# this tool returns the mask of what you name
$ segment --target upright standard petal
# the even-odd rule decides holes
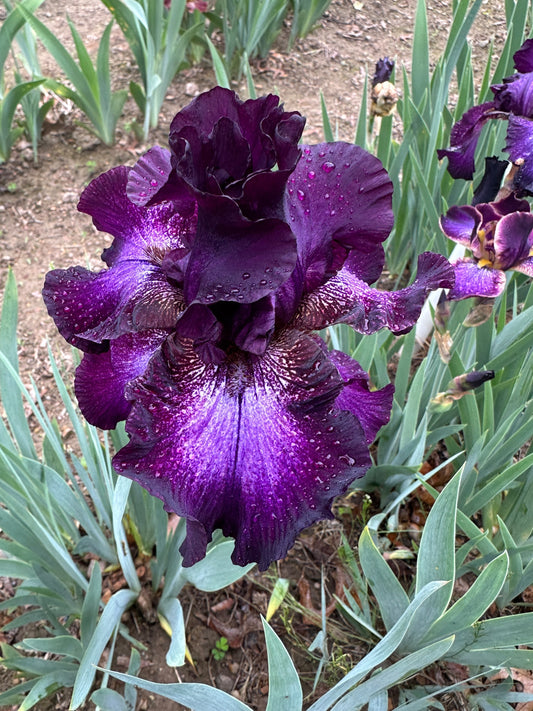
[[[215,528],[236,539],[233,561],[241,566],[256,561],[265,570],[272,560],[283,557],[301,529],[324,517],[331,517],[330,508],[333,497],[344,492],[351,481],[365,472],[370,463],[365,435],[358,421],[350,412],[337,409],[334,403],[343,385],[337,371],[322,348],[311,338],[291,330],[272,343],[263,357],[240,356],[219,367],[208,366],[197,357],[189,340],[167,341],[149,364],[146,373],[128,387],[133,406],[126,426],[132,440],[113,459],[118,472],[135,479],[165,503],[165,507],[188,519],[188,534],[182,550],[187,567],[202,558]]]

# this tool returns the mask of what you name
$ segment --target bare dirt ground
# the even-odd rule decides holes
[[[42,304],[41,291],[45,274],[50,268],[79,264],[100,270],[100,254],[111,240],[94,229],[89,218],[75,210],[80,192],[91,178],[119,164],[132,165],[147,146],[139,145],[128,125],[138,116],[133,100],[128,100],[118,129],[116,146],[104,147],[78,123],[82,118],[75,107],[58,103],[45,126],[38,164],[34,165],[29,145],[21,141],[8,164],[0,166],[0,289],[4,286],[7,269],[13,267],[19,289],[20,309],[19,347],[23,376],[35,378],[43,398],[56,408],[46,352],[48,339],[65,367],[71,371],[69,350],[59,337]],[[321,567],[325,570],[329,604],[336,589],[341,591],[344,575],[337,553],[342,528],[353,536],[359,526],[360,502],[352,500],[337,523],[316,526],[302,536],[289,556],[271,576],[253,574],[220,594],[208,596],[189,589],[183,601],[187,617],[188,642],[196,668],[168,669],[164,660],[169,641],[157,624],[149,624],[137,608],[128,613],[132,634],[146,644],[141,675],[157,681],[202,681],[233,693],[259,711],[265,710],[268,690],[266,655],[258,616],[265,613],[273,578],[278,574],[291,580],[291,593],[305,605],[319,605]],[[376,59],[388,55],[409,69],[416,0],[334,0],[316,30],[287,53],[288,27],[284,30],[270,56],[253,64],[257,92],[277,92],[288,110],[298,110],[308,118],[303,140],[312,144],[323,139],[319,94],[321,90],[340,140],[353,140],[366,70],[372,72]],[[109,16],[103,4],[81,0],[46,0],[37,14],[71,50],[72,44],[66,20],[67,13],[94,54]],[[311,691],[317,663],[306,650],[319,629],[293,607],[275,621],[275,627],[290,649],[308,695]],[[209,64],[205,61],[179,74],[171,86],[162,111],[159,129],[152,134],[150,142],[165,145],[169,121],[195,94],[212,87],[216,81]],[[485,0],[472,34],[474,59],[482,67],[490,40],[495,40],[496,54],[504,39],[505,25],[502,1]],[[365,653],[365,648],[341,626],[335,612],[331,615],[332,655],[336,661],[321,680],[316,693],[321,693]],[[436,59],[445,44],[451,19],[451,0],[428,0],[431,54]],[[113,79],[117,88],[126,87],[131,79],[139,79],[127,44],[117,27],[112,34]],[[156,702],[159,711],[182,708],[177,704],[141,695],[138,709],[151,709]],[[221,635],[233,640],[235,645],[220,662],[210,652]],[[35,707],[44,711],[68,708],[68,692]],[[59,73],[52,59],[42,50],[43,71],[53,77]],[[17,631],[4,641],[17,642],[23,633]],[[61,410],[54,412],[68,437]],[[125,671],[120,651],[115,669]],[[244,86],[234,87],[246,97]],[[110,588],[121,583],[109,580]]]

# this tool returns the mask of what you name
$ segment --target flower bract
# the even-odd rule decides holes
[[[419,258],[418,275],[411,285],[397,292],[382,292],[370,286],[379,278],[384,260],[383,244],[392,226],[392,184],[380,162],[357,146],[341,142],[299,147],[304,120],[297,112],[286,112],[275,95],[242,102],[233,92],[219,87],[197,97],[172,120],[168,150],[153,147],[132,168],[118,167],[93,180],[82,194],[78,209],[91,215],[95,226],[114,238],[102,255],[106,268],[96,273],[78,266],[48,273],[43,294],[49,312],[65,339],[85,352],[74,381],[79,404],[89,422],[108,429],[125,419],[130,441],[113,459],[117,472],[134,479],[163,501],[166,508],[187,519],[187,535],[181,550],[186,566],[202,559],[215,528],[236,539],[233,561],[241,566],[254,561],[263,569],[286,553],[300,529],[331,515],[331,502],[370,466],[369,445],[389,416],[394,388],[372,389],[367,373],[347,355],[329,350],[315,331],[342,322],[365,334],[386,327],[401,334],[413,327],[429,289],[453,285],[453,270],[444,257],[426,252]]]

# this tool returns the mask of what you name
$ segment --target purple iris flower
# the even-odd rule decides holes
[[[512,193],[506,197],[495,202],[481,203],[474,206],[453,206],[441,219],[441,228],[448,237],[471,251],[472,256],[463,258],[454,263],[455,275],[455,284],[447,296],[452,300],[459,300],[475,296],[494,298],[504,290],[506,282],[505,271],[514,270],[533,276],[533,218],[528,201],[518,199]]]
[[[329,351],[315,332],[335,323],[348,323],[364,334],[386,327],[399,334],[413,327],[429,289],[453,285],[453,269],[442,256],[425,252],[419,259],[418,276],[412,285],[392,294],[371,288],[385,262],[382,244],[392,227],[392,184],[379,161],[355,145],[343,143],[297,146],[305,120],[297,113],[285,112],[275,95],[242,102],[231,91],[218,87],[197,97],[173,119],[170,131],[170,151],[154,147],[132,168],[118,167],[93,180],[81,195],[79,209],[91,215],[97,228],[115,237],[102,256],[108,268],[96,273],[77,267],[48,273],[43,293],[48,310],[65,339],[85,352],[74,382],[80,406],[88,422],[109,429],[125,418],[130,441],[113,459],[117,472],[134,479],[163,500],[166,508],[187,519],[187,536],[181,550],[187,567],[202,559],[215,528],[236,539],[233,561],[241,566],[256,561],[262,569],[285,555],[300,529],[331,515],[331,501],[366,471],[371,462],[368,447],[390,415],[393,385],[374,391],[367,373],[346,354]]]
[[[475,167],[474,161],[477,142],[484,124],[491,119],[506,119],[508,124],[505,149],[508,153],[511,160],[518,168],[514,178],[514,190],[520,194],[533,194],[533,39],[528,39],[513,56],[516,73],[504,79],[503,83],[490,86],[495,99],[468,109],[459,121],[452,127],[450,148],[438,150],[439,159],[448,158],[448,169],[453,178],[472,179]]]

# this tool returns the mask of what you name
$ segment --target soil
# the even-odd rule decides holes
[[[131,98],[126,104],[113,148],[104,146],[79,124],[84,118],[68,101],[57,102],[45,124],[36,165],[28,141],[20,140],[7,164],[0,166],[0,289],[4,285],[8,268],[12,266],[18,285],[20,306],[19,349],[23,378],[32,378],[68,436],[66,421],[54,397],[46,350],[48,340],[64,368],[73,372],[70,350],[56,332],[40,298],[43,279],[49,268],[81,264],[93,269],[101,269],[100,253],[111,240],[94,229],[89,217],[76,211],[79,194],[92,177],[119,164],[132,165],[147,147],[139,143],[131,129],[131,120],[140,118]],[[342,528],[356,541],[361,504],[353,500],[343,506],[343,521],[317,525],[301,536],[289,556],[267,575],[253,573],[223,592],[210,596],[188,589],[183,600],[186,613],[188,642],[195,665],[172,670],[164,662],[169,640],[158,624],[150,624],[137,607],[127,614],[131,633],[146,645],[141,674],[153,680],[206,682],[230,692],[259,711],[265,709],[268,690],[266,654],[258,615],[264,614],[276,575],[290,579],[290,594],[309,603],[302,579],[308,581],[312,602],[319,610],[321,570],[323,566],[329,600],[345,574],[337,554]],[[307,39],[298,41],[291,52],[287,52],[288,26],[266,59],[254,62],[253,73],[258,92],[276,91],[288,110],[298,110],[308,118],[303,140],[312,144],[323,140],[320,96],[322,92],[339,139],[353,141],[366,70],[372,73],[377,58],[390,56],[409,70],[416,0],[333,0],[327,13]],[[274,619],[274,626],[290,650],[310,701],[363,655],[366,649],[334,612],[330,618],[334,642],[330,652],[334,660],[311,694],[319,657],[306,651],[319,629],[300,613],[295,602]],[[79,0],[45,0],[37,14],[71,51],[73,45],[65,19],[69,15],[94,56],[109,14],[102,3]],[[169,121],[196,94],[212,87],[216,80],[207,59],[176,76],[161,112],[159,128],[151,134],[149,144],[165,145]],[[503,1],[485,0],[472,34],[475,66],[483,67],[490,40],[494,40],[496,57],[505,37]],[[112,76],[117,89],[139,78],[127,43],[116,26],[112,34]],[[451,0],[428,0],[431,54],[434,61],[445,45],[451,15]],[[140,694],[138,709],[150,709],[156,702],[159,711],[182,708],[174,703]],[[218,662],[211,651],[222,634],[237,644]],[[41,711],[67,708],[69,693],[65,692],[35,707]],[[57,77],[58,69],[43,49],[41,59],[44,74]],[[120,650],[115,668],[124,672],[124,650]],[[244,84],[234,86],[241,96],[247,95]],[[21,640],[21,631],[10,636],[9,642]]]

